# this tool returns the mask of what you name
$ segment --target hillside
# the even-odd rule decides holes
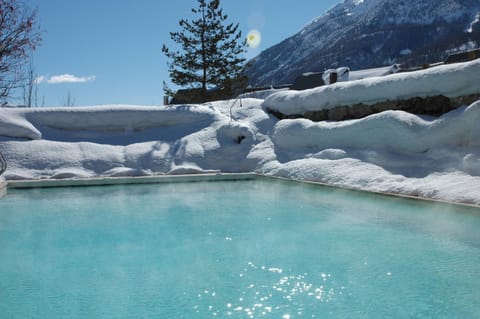
[[[451,53],[469,48],[477,47],[480,42],[480,0],[345,0],[310,23],[293,36],[266,50],[250,61],[247,70],[251,85],[258,86],[292,83],[297,76],[305,72],[323,71],[326,69],[341,66],[349,66],[351,70],[382,66],[394,63],[399,63],[409,66],[442,60]]]

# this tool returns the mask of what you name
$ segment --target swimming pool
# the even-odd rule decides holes
[[[251,181],[183,183],[19,190],[10,190],[0,201],[0,318],[335,318],[480,318],[480,215],[478,209],[433,204],[281,181]]]

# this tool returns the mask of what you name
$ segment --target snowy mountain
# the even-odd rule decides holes
[[[345,0],[314,20],[296,34],[280,43],[264,51],[258,56],[250,61],[247,71],[251,84],[256,86],[291,83],[297,76],[305,72],[321,71],[341,66],[348,66],[353,70],[399,63],[409,66],[441,61],[450,53],[480,45],[480,0]]]

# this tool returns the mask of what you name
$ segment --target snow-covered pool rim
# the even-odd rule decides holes
[[[480,209],[480,205],[462,202],[455,202],[404,194],[376,191],[372,191],[328,184],[315,181],[290,179],[288,178],[270,175],[265,175],[257,173],[201,173],[199,174],[159,175],[147,176],[125,177],[101,177],[62,179],[20,180],[16,180],[0,181],[0,199],[6,193],[8,189],[51,188],[60,187],[79,187],[98,186],[121,185],[175,183],[198,182],[230,181],[265,180],[274,180],[329,188],[373,195],[411,200],[433,204],[457,206]]]

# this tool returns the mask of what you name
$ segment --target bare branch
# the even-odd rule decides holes
[[[24,65],[29,61],[29,55],[41,42],[40,30],[37,24],[37,10],[30,11],[23,2],[15,0],[0,0],[0,101],[5,101],[10,95],[10,91],[14,88],[20,87],[23,83],[24,77],[22,73]]]

